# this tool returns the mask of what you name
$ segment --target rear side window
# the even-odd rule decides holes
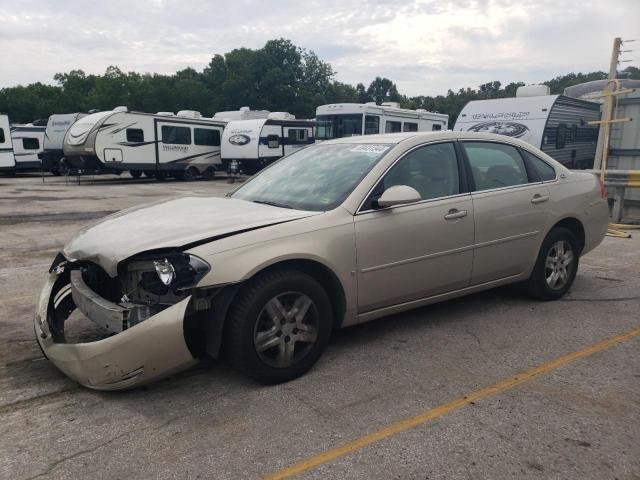
[[[183,144],[187,145],[191,144],[191,130],[189,127],[169,126],[162,126],[161,132],[162,134],[162,142],[166,144]]]
[[[126,131],[126,138],[128,142],[144,142],[144,133],[142,129],[138,129],[128,128]]]
[[[22,142],[24,150],[37,150],[40,148],[39,139],[35,138],[22,138]]]
[[[379,128],[380,121],[380,117],[371,115],[365,115],[365,128],[364,135],[372,134],[376,134],[380,133]]]
[[[541,159],[536,156],[525,150],[521,150],[530,166],[535,170],[542,181],[548,181],[555,180],[556,174],[554,168]]]
[[[401,122],[397,121],[386,121],[385,124],[385,133],[392,133],[401,132]]]
[[[418,130],[418,125],[417,123],[409,122],[404,122],[403,125],[403,131],[406,132],[417,132]]]
[[[463,147],[467,155],[472,172],[476,191],[508,187],[528,183],[527,173],[523,159],[516,148],[512,146],[498,143],[480,142],[462,142]]]
[[[219,130],[214,129],[210,129],[194,128],[194,141],[195,145],[210,146],[220,146],[220,134]]]
[[[5,143],[6,139],[4,131],[4,129],[0,128],[0,143]]]

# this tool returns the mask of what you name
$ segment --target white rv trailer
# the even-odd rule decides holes
[[[41,154],[42,166],[43,170],[52,172],[57,175],[63,171],[63,165],[60,163],[64,155],[63,150],[63,145],[64,137],[68,129],[79,119],[87,115],[86,113],[70,113],[68,114],[54,114],[49,117],[44,136],[44,146]]]
[[[549,95],[548,87],[531,85],[517,89],[516,97],[471,101],[463,108],[455,124],[454,130],[496,133],[521,139],[540,149],[561,163],[571,168],[590,168],[593,164],[599,128],[591,125],[587,122],[599,120],[601,108],[599,104],[562,95]]]
[[[315,122],[307,120],[300,120],[286,112],[271,112],[267,118],[260,119],[231,121],[226,125],[222,138],[221,155],[223,164],[226,171],[231,174],[242,173],[251,175],[280,158],[315,141],[313,133]]]
[[[226,111],[216,112],[212,118],[215,120],[219,120],[223,121],[228,122],[236,120],[241,120],[264,119],[268,118],[270,111],[266,110],[251,110],[249,106],[245,106],[236,111]]]
[[[8,116],[4,114],[0,114],[0,173],[13,173],[15,170],[15,158],[13,148]]]
[[[39,171],[42,165],[40,155],[43,151],[44,137],[46,127],[42,126],[34,126],[30,124],[24,125],[15,125],[11,126],[11,138],[15,160],[15,172],[34,171]]]
[[[363,104],[349,103],[329,104],[316,107],[316,140],[322,140],[359,135],[420,131],[446,130],[448,125],[448,115],[429,112],[423,109],[412,110],[400,108],[400,104],[395,102],[386,102],[379,105],[373,102]]]
[[[134,178],[143,174],[161,179],[170,176],[191,180],[199,174],[211,179],[220,165],[220,141],[225,122],[202,117],[196,111],[181,111],[174,115],[170,112],[155,114],[128,111],[125,107],[118,107],[112,111],[100,112],[85,116],[72,125],[65,135],[63,147],[66,161],[73,169],[112,172],[129,171]]]

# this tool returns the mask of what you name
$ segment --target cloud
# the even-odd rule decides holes
[[[607,68],[613,36],[638,37],[637,19],[640,15],[640,3],[636,0],[611,0],[607,2],[592,0],[461,0],[455,1],[343,0],[262,2],[249,0],[225,1],[183,0],[95,1],[61,0],[54,2],[35,0],[16,2],[0,0],[0,48],[4,64],[0,87],[39,81],[52,82],[53,74],[79,68],[91,73],[101,73],[111,64],[128,71],[170,73],[188,66],[201,70],[213,55],[240,47],[259,48],[270,38],[287,37],[297,45],[313,50],[332,64],[342,82],[368,84],[375,76],[385,76],[397,82],[400,91],[409,95],[446,93],[449,88],[473,87],[491,80],[537,82],[568,72],[602,70]]]

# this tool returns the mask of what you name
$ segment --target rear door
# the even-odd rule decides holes
[[[473,191],[472,195],[475,221],[475,241],[472,280],[472,286],[521,274],[530,264],[531,255],[536,253],[549,218],[548,207],[550,197],[549,189],[540,180],[537,173],[529,171],[526,163],[519,150],[514,146],[498,142],[484,141],[462,141],[461,145],[470,169]]]
[[[8,117],[5,115],[0,115],[0,170],[9,170],[15,168],[15,160],[9,124]]]

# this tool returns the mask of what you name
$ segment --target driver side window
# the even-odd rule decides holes
[[[406,185],[415,189],[420,195],[422,200],[426,200],[460,194],[460,184],[458,166],[454,143],[448,142],[420,147],[410,152],[398,161],[387,173],[374,189],[364,206],[362,210],[369,210],[374,208],[374,201],[387,189],[396,185]]]

